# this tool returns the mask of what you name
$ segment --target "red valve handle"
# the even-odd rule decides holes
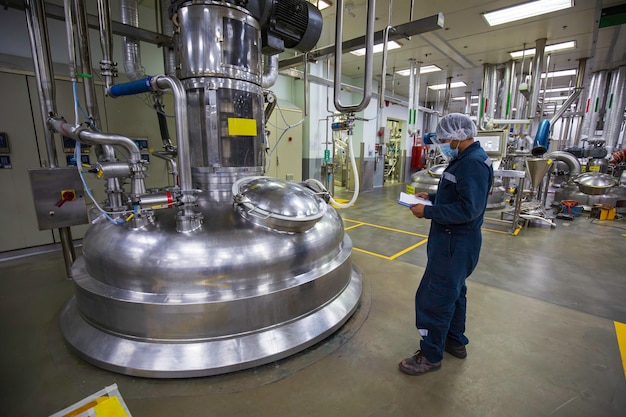
[[[65,202],[73,200],[75,197],[74,193],[70,192],[71,191],[67,191],[62,194],[62,199],[58,202],[56,204],[57,207],[61,207]]]

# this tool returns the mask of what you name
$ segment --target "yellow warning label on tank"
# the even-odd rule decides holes
[[[229,136],[257,136],[257,125],[255,119],[235,118],[228,118],[228,132]]]

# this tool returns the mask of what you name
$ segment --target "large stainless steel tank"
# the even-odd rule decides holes
[[[193,186],[198,189],[193,227],[179,228],[180,207],[138,213],[138,219],[119,225],[98,217],[83,240],[83,255],[72,267],[76,296],[66,305],[61,318],[62,332],[72,348],[85,359],[103,368],[131,375],[162,378],[192,377],[217,374],[243,369],[277,360],[309,347],[336,331],[356,311],[361,293],[361,276],[351,263],[352,245],[338,213],[316,192],[301,184],[263,177],[263,94],[261,86],[261,29],[248,11],[228,3],[180,2],[176,13],[178,25],[178,74],[187,92]]]

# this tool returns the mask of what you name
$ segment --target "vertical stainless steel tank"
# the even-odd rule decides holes
[[[178,23],[178,73],[187,93],[193,187],[199,190],[194,211],[201,220],[196,228],[177,229],[178,207],[145,212],[138,220],[115,225],[101,217],[95,220],[84,238],[82,255],[73,266],[75,294],[63,311],[61,321],[64,336],[76,353],[98,366],[124,374],[162,378],[194,377],[230,372],[274,361],[309,347],[338,330],[356,310],[361,293],[361,276],[351,263],[352,243],[343,228],[341,217],[318,193],[302,184],[263,177],[263,92],[261,86],[261,27],[249,11],[227,2],[179,2],[174,21]]]

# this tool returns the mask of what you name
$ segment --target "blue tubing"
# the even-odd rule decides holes
[[[118,97],[127,95],[131,95],[148,92],[152,91],[151,83],[152,77],[147,77],[142,79],[126,83],[121,84],[117,84],[110,87],[109,92],[109,96],[114,97]]]
[[[538,128],[537,133],[534,140],[533,147],[542,146],[548,148],[549,135],[550,129],[550,120],[546,119],[541,121]]]

